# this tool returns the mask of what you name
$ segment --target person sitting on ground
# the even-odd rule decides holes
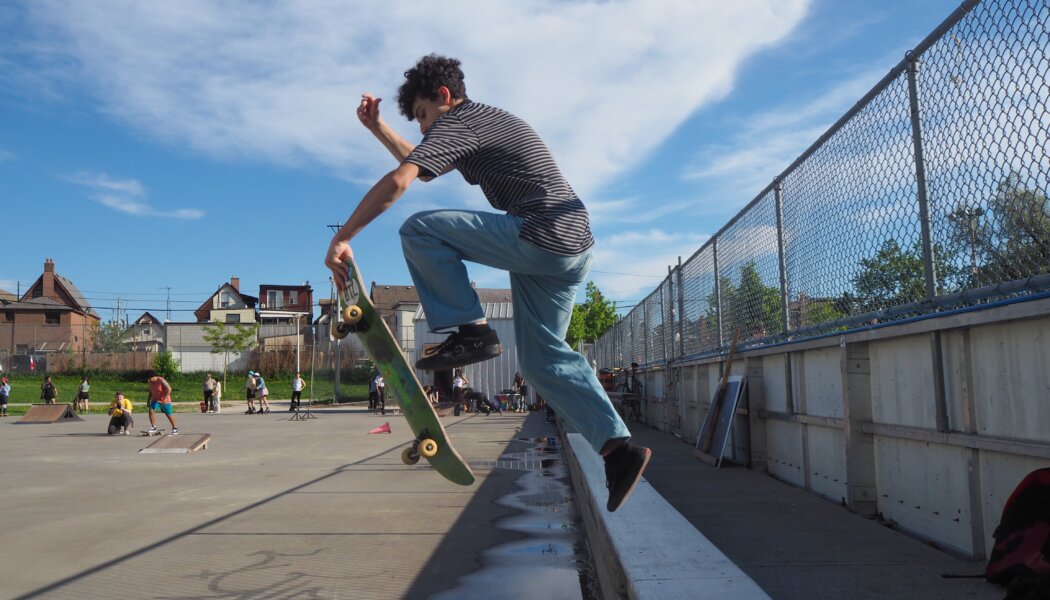
[[[111,418],[106,432],[110,435],[130,435],[130,429],[134,426],[132,415],[132,404],[130,400],[126,398],[122,392],[119,391],[115,393],[115,399],[110,403],[108,413]]]

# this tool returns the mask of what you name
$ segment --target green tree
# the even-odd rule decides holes
[[[118,321],[110,321],[106,323],[100,323],[96,321],[92,325],[89,333],[91,342],[92,351],[109,353],[116,352],[123,352],[127,351],[127,347],[123,338],[130,329]]]
[[[920,301],[926,298],[925,270],[921,242],[916,242],[910,250],[904,250],[894,238],[886,239],[874,257],[860,260],[861,270],[854,277],[855,295],[847,294],[843,303],[851,305],[856,313],[872,312],[893,306]],[[932,251],[937,262],[938,294],[943,293],[949,282],[957,281],[963,271],[957,264],[953,253],[936,243]]]
[[[586,301],[581,304],[575,304],[566,336],[566,341],[574,348],[581,342],[592,342],[596,340],[616,323],[616,305],[614,301],[606,300],[594,282],[588,282],[586,286]]]
[[[761,337],[781,332],[782,328],[780,322],[781,303],[779,286],[768,286],[763,284],[755,262],[751,261],[740,268],[740,284],[735,286],[728,276],[720,277],[720,288],[723,331],[727,332],[740,331],[741,339]],[[717,295],[713,292],[708,298],[709,309],[708,316],[712,322],[716,322],[718,315]]]
[[[157,353],[154,357],[153,364],[153,368],[157,374],[169,380],[179,373],[180,369],[180,361],[174,357],[170,351],[165,350]]]
[[[1050,271],[1050,206],[1046,193],[1026,187],[1019,173],[1011,173],[997,186],[995,194],[989,200],[986,207],[968,205],[957,208],[949,217],[952,229],[950,235],[954,249],[963,257],[970,275],[967,281],[970,287],[1018,279]]]
[[[229,356],[231,352],[239,353],[251,348],[256,341],[259,328],[259,324],[245,325],[237,324],[231,329],[224,323],[212,323],[204,326],[203,339],[212,346],[211,353],[224,355],[223,385],[225,389],[229,360]]]

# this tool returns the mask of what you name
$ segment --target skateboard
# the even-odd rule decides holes
[[[151,436],[164,435],[165,429],[159,429],[152,432],[148,430],[141,430],[142,436],[151,437]]]
[[[347,287],[338,293],[334,307],[332,336],[340,340],[351,334],[355,334],[373,359],[386,382],[386,393],[397,400],[415,438],[401,454],[402,462],[408,465],[417,464],[421,456],[427,459],[433,468],[448,480],[461,485],[472,485],[475,480],[472,471],[452,445],[434,409],[426,397],[412,367],[408,363],[398,343],[368,297],[358,266],[352,260],[347,263],[348,274]]]

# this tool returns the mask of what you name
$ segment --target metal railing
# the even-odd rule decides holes
[[[600,366],[648,365],[723,353],[737,329],[745,345],[757,346],[824,335],[993,302],[1039,297],[1050,290],[1050,82],[1050,5],[1044,0],[967,0],[842,117],[690,258],[670,269],[667,278],[596,343],[595,354]]]

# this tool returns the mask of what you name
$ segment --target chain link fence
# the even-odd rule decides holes
[[[1044,0],[971,0],[964,3],[750,203],[596,343],[595,353],[600,366],[648,365],[723,353],[737,330],[745,347],[820,336],[992,303],[1036,298],[1050,293],[1050,82],[1050,4]]]

